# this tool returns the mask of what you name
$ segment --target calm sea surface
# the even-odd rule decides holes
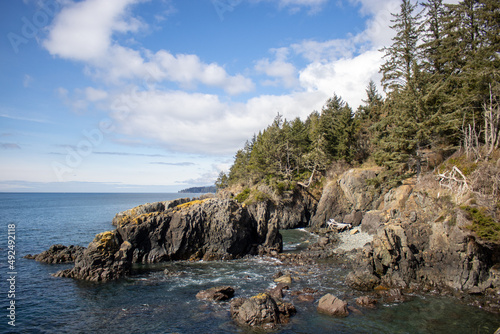
[[[199,290],[218,285],[232,285],[238,296],[248,297],[273,286],[272,277],[278,270],[283,270],[275,260],[268,258],[254,258],[223,262],[178,262],[138,268],[132,277],[112,283],[98,284],[53,277],[49,274],[70,267],[66,265],[47,265],[22,258],[28,254],[36,254],[57,243],[87,246],[96,234],[114,228],[110,223],[116,213],[144,203],[197,196],[193,194],[68,194],[0,193],[0,333],[250,333],[231,322],[228,303],[212,303],[198,300],[194,297]],[[354,315],[341,319],[316,314],[315,304],[295,302],[298,312],[289,324],[281,328],[277,333],[492,333],[500,326],[500,317],[466,305],[454,298],[415,296],[407,303],[381,305],[375,310],[363,310],[363,315]],[[292,289],[310,287],[334,294],[351,302],[356,296],[343,285],[345,270],[333,264],[324,264],[308,273],[307,278],[293,283]],[[15,270],[15,297],[9,295],[8,232],[8,224],[15,224],[16,249]],[[304,230],[283,231],[286,252],[302,247],[313,237]],[[9,325],[9,304],[15,300],[15,328]]]

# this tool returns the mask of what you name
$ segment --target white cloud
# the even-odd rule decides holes
[[[306,40],[302,42],[291,45],[291,48],[295,53],[300,55],[309,61],[313,62],[334,60],[340,58],[344,58],[351,57],[356,50],[356,46],[353,40],[345,39],[334,39],[336,40],[331,40],[320,42],[312,40]]]
[[[103,90],[99,90],[92,87],[87,87],[85,90],[86,97],[88,101],[94,102],[106,99],[108,95],[108,93],[107,92]]]
[[[314,62],[307,66],[300,74],[300,81],[302,86],[309,91],[320,91],[331,96],[335,93],[347,101],[354,110],[362,103],[362,99],[366,98],[365,89],[371,78],[376,82],[380,82],[380,75],[378,72],[382,61],[380,52],[376,51],[368,51],[353,58],[346,58],[327,63]]]
[[[216,154],[232,154],[243,145],[245,141],[270,124],[278,112],[290,119],[297,117],[305,118],[309,113],[315,109],[319,110],[329,96],[320,91],[304,92],[287,95],[264,95],[253,98],[244,103],[224,102],[220,100],[218,96],[210,94],[190,93],[182,91],[171,91],[151,90],[132,93],[128,96],[115,97],[121,102],[113,107],[114,111],[111,115],[115,122],[118,131],[129,136],[147,138],[171,150],[187,153]]]
[[[87,107],[81,100],[82,94],[88,102],[99,102],[101,108],[107,103],[118,132],[126,136],[121,140],[136,141],[142,139],[179,152],[209,154],[233,154],[248,138],[271,123],[278,112],[288,119],[299,117],[304,119],[314,110],[320,110],[326,100],[335,93],[345,99],[355,110],[365,97],[365,89],[370,79],[378,83],[380,76],[378,72],[382,60],[377,48],[390,42],[391,32],[388,28],[391,10],[397,9],[397,0],[383,1],[351,0],[362,5],[363,14],[369,15],[365,31],[350,38],[320,41],[308,40],[285,47],[270,50],[273,56],[255,61],[253,74],[263,74],[270,79],[262,84],[274,84],[290,91],[281,95],[258,95],[245,101],[235,102],[225,95],[205,94],[198,92],[198,86],[203,85],[223,89],[227,95],[232,95],[252,91],[255,87],[251,79],[240,74],[230,75],[223,66],[216,63],[206,63],[195,54],[173,54],[165,50],[153,51],[144,49],[138,50],[120,45],[112,39],[114,33],[132,31],[138,27],[134,20],[126,15],[127,6],[136,1],[120,2],[120,7],[114,0],[115,10],[106,17],[112,22],[98,24],[102,41],[94,46],[94,51],[78,56],[76,52],[57,47],[58,30],[68,27],[68,35],[77,33],[82,26],[72,27],[69,21],[57,19],[45,44],[50,52],[59,56],[84,62],[88,74],[109,84],[117,93],[112,94],[89,87],[80,93],[80,99],[73,103],[79,107]],[[286,6],[318,7],[325,4],[327,0],[303,1],[282,0],[279,4]],[[180,90],[164,90],[162,83],[176,83]],[[307,62],[298,69],[292,61],[298,56]],[[101,3],[94,0],[87,0],[78,4],[97,7]],[[82,11],[81,16],[90,15],[89,11]],[[67,91],[61,91],[63,97],[68,98]],[[61,15],[68,15],[63,9]]]
[[[220,87],[230,94],[237,94],[250,91],[255,87],[251,80],[240,75],[231,76],[227,74],[224,68],[214,63],[209,64],[203,63],[197,55],[179,54],[175,56],[166,51],[162,50],[153,55],[149,66],[155,70],[154,78],[160,78],[179,83],[184,87],[190,88],[198,82],[210,86]]]
[[[309,13],[314,14],[320,11],[324,5],[329,1],[327,0],[277,0],[279,1],[273,0],[266,0],[268,1],[277,2],[280,8],[288,8],[292,14],[299,11],[304,7],[309,8]],[[252,0],[255,2],[266,1],[264,0]]]
[[[270,85],[282,85],[287,88],[295,87],[297,83],[297,70],[293,64],[287,61],[287,58],[289,51],[287,48],[282,48],[278,49],[271,50],[275,55],[275,60],[270,61],[267,57],[258,61],[255,66],[256,71],[263,73],[270,77],[274,78],[275,80],[267,81],[263,84]]]
[[[141,25],[139,21],[131,18],[127,19],[125,15],[126,8],[131,4],[135,3],[139,0],[88,0],[79,2],[73,2],[65,6],[56,17],[50,29],[48,39],[43,42],[43,46],[53,55],[73,60],[93,62],[105,56],[112,41],[111,39],[113,32],[119,32],[123,33],[131,31],[137,31]]]
[[[253,81],[240,74],[229,75],[224,68],[215,63],[205,64],[197,55],[182,54],[174,55],[164,50],[154,53],[149,50],[138,51],[118,44],[113,39],[113,34],[118,33],[137,32],[143,25],[139,20],[127,14],[127,8],[140,0],[111,0],[107,1],[93,0],[87,0],[65,6],[55,19],[52,25],[47,39],[43,42],[43,46],[52,54],[62,58],[80,61],[86,64],[85,73],[110,84],[119,84],[125,81],[157,81],[162,80],[174,82],[180,84],[182,88],[195,88],[199,84],[221,88],[232,95],[250,91],[254,89]]]

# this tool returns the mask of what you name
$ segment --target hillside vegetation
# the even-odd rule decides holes
[[[320,192],[329,170],[341,167],[362,167],[366,165],[377,165],[383,167],[383,172],[370,182],[376,187],[392,188],[411,176],[420,179],[428,173],[453,195],[455,203],[464,207],[474,219],[485,222],[490,216],[498,223],[500,184],[499,136],[500,126],[500,2],[493,0],[467,0],[455,5],[443,4],[441,0],[428,0],[423,3],[424,11],[418,13],[417,5],[408,0],[402,0],[399,12],[394,14],[391,27],[395,33],[392,45],[383,49],[385,53],[384,62],[380,69],[385,98],[378,92],[374,82],[370,82],[366,90],[366,99],[355,111],[335,93],[325,104],[321,111],[314,111],[304,120],[298,119],[288,120],[279,114],[269,126],[255,135],[236,153],[234,163],[228,173],[221,173],[216,183],[219,189],[230,187],[240,201],[265,199],[282,195],[300,187],[312,193]],[[497,232],[488,232],[494,239]]]

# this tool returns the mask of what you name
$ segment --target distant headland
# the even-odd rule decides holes
[[[204,186],[200,187],[192,187],[188,188],[178,191],[178,193],[215,193],[216,191],[216,186]]]

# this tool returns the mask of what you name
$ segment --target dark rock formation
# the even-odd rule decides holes
[[[256,220],[276,221],[280,229],[290,229],[302,227],[306,227],[309,223],[310,219],[316,208],[316,200],[307,193],[299,188],[297,188],[290,194],[283,194],[278,203],[272,200],[267,200],[248,205],[249,212],[254,216]]]
[[[261,293],[261,294],[248,298],[237,298],[231,302],[231,317],[240,325],[255,327],[259,327],[265,329],[275,329],[278,325],[287,323],[290,317],[296,313],[296,310],[293,304],[281,301],[272,297],[267,293]]]
[[[56,277],[67,277],[80,279],[84,279],[92,281],[107,281],[117,279],[125,276],[130,273],[132,264],[131,260],[132,254],[132,244],[128,241],[123,241],[120,236],[116,231],[108,231],[97,235],[84,252],[76,259],[74,268],[60,271],[55,274]]]
[[[276,221],[256,220],[247,209],[234,200],[213,198],[208,198],[203,200],[162,202],[144,205],[118,214],[113,221],[116,226],[115,230],[99,234],[77,260],[74,268],[59,272],[56,276],[69,277],[94,281],[105,281],[119,278],[130,274],[132,263],[154,263],[172,260],[202,259],[209,260],[233,259],[249,254],[261,254],[282,251],[282,241]]]
[[[349,315],[348,307],[347,306],[347,302],[341,300],[334,296],[330,294],[326,294],[326,295],[322,297],[319,301],[317,309],[319,313],[323,313],[328,315],[340,317],[345,317]]]
[[[377,303],[377,300],[372,298],[368,296],[361,296],[356,299],[356,304],[363,307],[370,308],[375,308]]]
[[[43,251],[42,253],[34,255],[29,254],[24,257],[28,259],[33,259],[40,262],[51,264],[70,263],[74,262],[77,257],[82,254],[86,247],[70,245],[72,246],[65,246],[60,244],[56,244],[51,246],[47,251]]]
[[[201,299],[215,301],[225,301],[230,299],[233,298],[235,291],[232,287],[228,286],[222,286],[220,287],[215,287],[205,290],[203,290],[197,293],[196,297],[197,299]]]

